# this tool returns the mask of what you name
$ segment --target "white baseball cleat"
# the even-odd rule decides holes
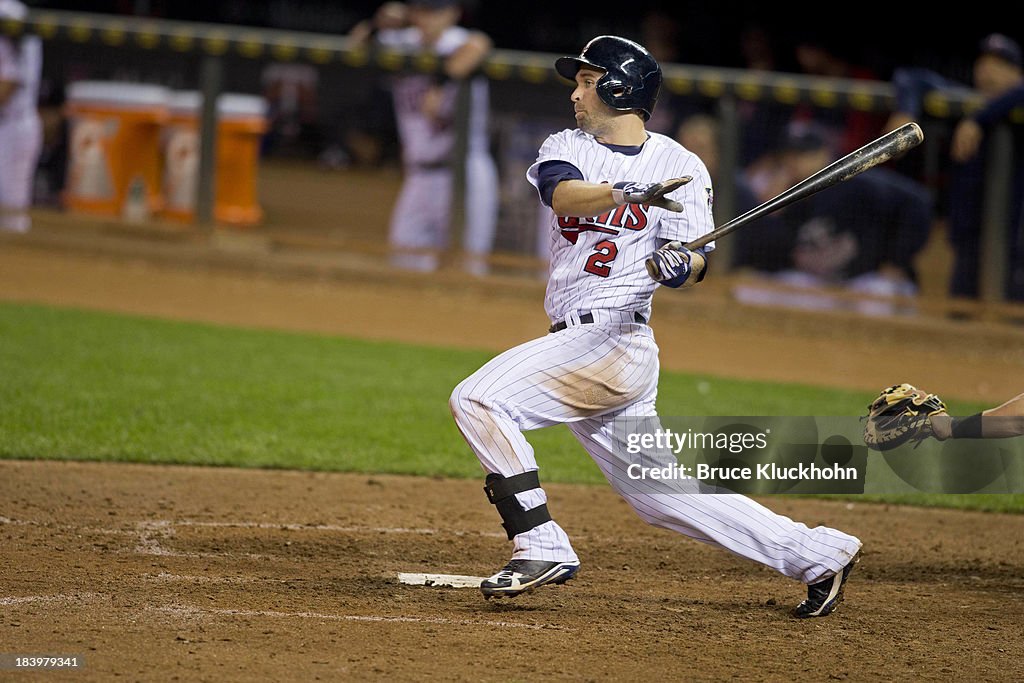
[[[580,566],[579,562],[551,562],[539,560],[512,560],[499,572],[480,583],[480,589],[485,598],[496,597],[512,597],[546,584],[562,584],[575,576]]]

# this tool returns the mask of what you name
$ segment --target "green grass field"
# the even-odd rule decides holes
[[[422,347],[304,334],[233,328],[39,306],[0,304],[0,457],[190,464],[468,477],[481,477],[481,468],[454,426],[446,403],[455,385],[491,357],[492,353]],[[663,372],[659,392],[659,411],[666,415],[861,415],[872,397],[860,393],[826,388],[730,380],[707,376]],[[547,481],[587,483],[604,482],[595,465],[564,427],[553,427],[529,433]],[[902,503],[1024,512],[1024,495],[914,495],[890,499]],[[950,412],[968,414],[986,406],[953,402]]]

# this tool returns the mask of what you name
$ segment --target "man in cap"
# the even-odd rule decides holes
[[[902,68],[894,70],[893,83],[896,89],[896,107],[885,129],[892,130],[922,114],[924,96],[930,91],[942,91],[955,96],[981,98],[981,106],[965,115],[953,129],[949,148],[950,170],[948,196],[944,203],[949,219],[949,239],[955,255],[950,294],[959,297],[978,297],[979,290],[981,230],[986,182],[986,156],[983,144],[987,132],[1008,120],[1010,113],[1024,102],[1024,60],[1021,47],[1015,40],[1001,33],[992,33],[981,39],[973,66],[973,89],[930,70],[917,68]],[[1024,300],[1024,249],[1021,223],[1024,195],[1024,136],[1016,135],[1010,204],[1007,218],[1008,274],[1005,290],[1006,298]]]

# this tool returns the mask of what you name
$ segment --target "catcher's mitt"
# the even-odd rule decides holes
[[[907,383],[886,387],[868,407],[867,422],[864,429],[863,437],[867,447],[880,451],[888,451],[911,441],[915,442],[915,448],[925,439],[934,434],[930,419],[934,415],[946,413],[947,407],[937,395],[927,393]]]

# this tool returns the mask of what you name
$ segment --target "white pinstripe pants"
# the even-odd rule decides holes
[[[26,232],[32,226],[29,211],[32,205],[33,193],[33,182],[43,142],[42,126],[38,117],[34,114],[5,121],[0,116],[0,230]]]
[[[391,258],[395,265],[407,269],[428,271],[436,269],[439,263],[439,255],[428,250],[443,250],[449,246],[449,231],[451,226],[454,177],[450,170],[443,168],[430,170],[407,170],[390,218],[389,239],[391,246],[397,250]],[[461,247],[469,256],[486,257],[491,253],[497,227],[499,198],[497,167],[489,155],[471,154],[466,159],[465,215]]]
[[[598,323],[577,325],[519,345],[495,357],[456,387],[449,402],[456,424],[486,471],[507,477],[538,468],[534,453],[522,432],[562,423],[567,425],[617,491],[642,519],[771,567],[787,576],[810,584],[839,572],[860,548],[861,542],[855,537],[827,527],[810,528],[774,512],[747,497],[736,494],[687,493],[658,493],[626,477],[625,449],[617,441],[612,421],[622,417],[654,417],[659,367],[657,346],[650,327],[634,323]],[[578,561],[567,534],[554,520],[514,537],[513,558],[553,561]],[[540,487],[516,495],[524,509],[532,509],[548,500]]]

